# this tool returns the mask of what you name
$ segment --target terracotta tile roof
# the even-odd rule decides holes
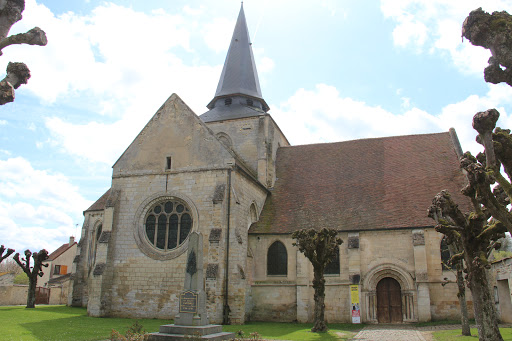
[[[112,189],[108,189],[100,198],[87,209],[83,212],[92,211],[104,210],[107,200],[109,197],[111,190]]]
[[[46,260],[48,261],[52,261],[54,260],[70,248],[74,245],[78,243],[76,242],[72,243],[74,244],[69,245],[69,243],[67,243],[62,245],[49,255],[49,258]]]
[[[250,233],[290,233],[298,229],[314,227],[318,228],[327,227],[347,231],[424,227],[433,225],[433,220],[427,217],[427,209],[435,195],[443,189],[448,189],[463,210],[469,210],[469,201],[459,192],[466,180],[459,168],[458,160],[449,133],[434,134],[416,135],[357,140],[344,142],[283,147],[278,150],[276,161],[276,172],[277,180],[270,196],[268,197],[258,221],[250,229]]]

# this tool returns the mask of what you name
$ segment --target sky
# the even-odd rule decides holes
[[[0,243],[21,252],[28,248],[34,251],[45,248],[51,252],[74,236],[79,238],[85,210],[110,187],[113,164],[170,95],[176,92],[198,116],[207,111],[206,105],[214,96],[241,3],[233,0],[145,0],[87,1],[27,0],[23,18],[12,27],[11,34],[25,32],[35,26],[42,28],[48,36],[48,46],[11,46],[4,49],[0,61],[2,73],[9,61],[27,63],[32,75],[28,83],[17,89],[15,102],[0,107]],[[512,14],[512,0],[371,0],[367,1],[331,0],[245,0],[244,6],[263,95],[270,108],[269,112],[293,145],[342,141],[364,138],[443,132],[455,127],[463,149],[476,153],[483,149],[475,142],[476,132],[471,128],[472,117],[479,111],[496,108],[501,114],[498,126],[512,128],[512,87],[485,83],[482,75],[491,52],[461,39],[461,25],[470,11],[480,7],[489,12],[505,10]]]

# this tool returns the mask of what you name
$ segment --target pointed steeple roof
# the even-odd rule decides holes
[[[229,48],[221,75],[215,95],[214,99],[206,106],[210,109],[215,108],[218,99],[236,96],[246,97],[260,102],[262,108],[265,112],[270,109],[262,97],[259,81],[250,40],[248,29],[242,3]]]

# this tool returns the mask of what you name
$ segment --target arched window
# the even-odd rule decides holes
[[[276,241],[269,247],[267,257],[267,275],[276,275],[287,276],[287,253],[286,248],[282,242]]]
[[[440,249],[442,266],[442,270],[456,269],[456,265],[450,262],[451,256],[448,246],[444,237],[442,238],[440,245]]]
[[[334,256],[331,260],[327,265],[324,271],[324,274],[331,275],[339,275],[340,273],[340,264],[339,247],[337,247]]]
[[[190,210],[186,204],[180,200],[174,199],[173,200],[167,199],[154,205],[149,209],[145,219],[145,232],[148,242],[158,249],[166,251],[174,249],[183,243],[188,236],[192,227],[192,218]]]
[[[93,266],[95,264],[96,260],[97,246],[98,248],[99,239],[101,235],[102,231],[102,225],[100,224],[96,229],[95,233],[94,234],[93,241],[90,242],[95,244],[94,245],[91,249],[92,251],[90,255],[90,262],[89,266]]]

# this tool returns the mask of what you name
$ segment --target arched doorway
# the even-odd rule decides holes
[[[400,284],[394,278],[386,277],[379,281],[376,288],[377,294],[377,318],[379,323],[402,323],[402,312],[401,291]]]

